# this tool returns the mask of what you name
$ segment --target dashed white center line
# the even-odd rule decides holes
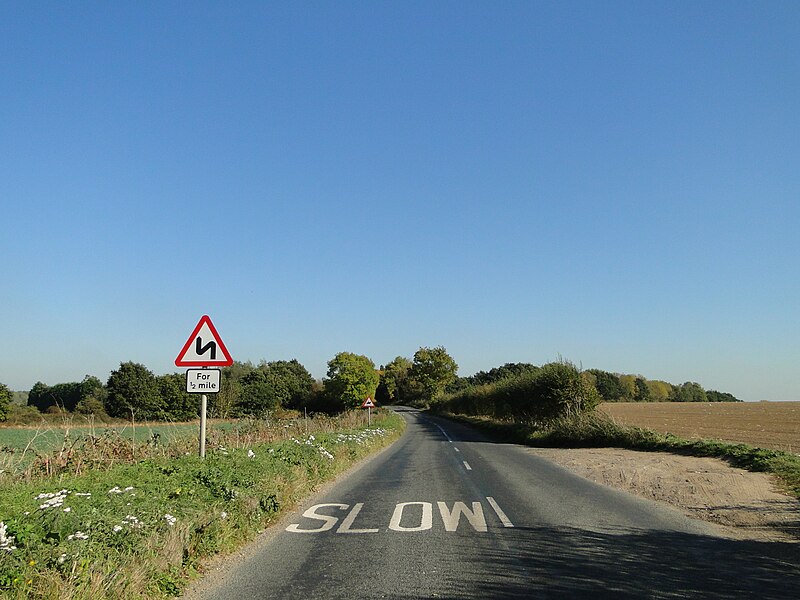
[[[460,450],[456,447],[454,447],[454,449],[456,452],[460,452]]]
[[[442,427],[435,423],[434,423],[436,426],[442,433],[447,440],[448,442],[453,443],[451,438],[450,438],[446,432]]]
[[[472,469],[468,462],[467,461],[463,461],[464,467],[465,465],[466,470],[471,471]]]

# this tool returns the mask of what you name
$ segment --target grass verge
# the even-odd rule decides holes
[[[120,440],[120,452],[112,462],[93,463],[91,469],[75,468],[75,455],[52,473],[35,470],[22,480],[0,473],[0,593],[3,598],[48,598],[93,599],[160,598],[178,595],[205,557],[232,550],[248,541],[324,482],[331,479],[361,458],[400,437],[405,424],[401,417],[388,411],[378,411],[370,429],[363,426],[360,415],[287,423],[246,423],[240,428],[215,433],[202,460],[184,445],[155,451],[145,445],[135,447],[127,440]]]
[[[572,418],[557,419],[544,426],[529,423],[502,421],[480,416],[471,416],[443,413],[442,416],[466,423],[515,442],[537,447],[612,447],[648,451],[672,452],[685,455],[720,458],[737,467],[752,471],[772,473],[778,477],[787,492],[800,500],[800,456],[781,451],[759,448],[744,444],[729,443],[716,440],[689,440],[669,434],[663,434],[647,429],[622,425],[601,414],[591,413]]]

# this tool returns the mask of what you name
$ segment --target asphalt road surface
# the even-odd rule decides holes
[[[283,599],[434,598],[457,599],[531,598],[800,598],[800,544],[732,541],[718,536],[713,526],[684,517],[675,510],[582,479],[516,445],[491,440],[472,429],[408,409],[399,409],[409,423],[406,433],[394,446],[297,511],[283,531],[205,590],[205,599]]]

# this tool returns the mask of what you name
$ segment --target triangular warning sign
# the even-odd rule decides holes
[[[222,366],[229,366],[233,364],[233,360],[209,317],[205,314],[200,320],[181,351],[175,360],[175,365],[187,367]]]
[[[360,406],[363,408],[372,408],[376,406],[373,400],[369,397],[363,402],[364,403]]]

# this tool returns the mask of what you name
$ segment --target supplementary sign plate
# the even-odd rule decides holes
[[[186,384],[186,391],[190,393],[201,393],[205,394],[216,393],[220,391],[220,369],[188,369],[186,375],[187,375]]]

